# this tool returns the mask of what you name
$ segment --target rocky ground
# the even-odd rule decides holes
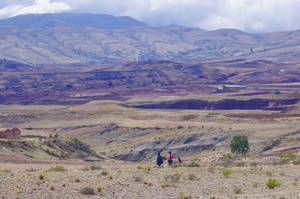
[[[55,164],[41,165],[20,164],[17,166],[13,166],[6,163],[1,163],[0,180],[0,198],[6,199],[25,198],[43,199],[68,198],[87,198],[128,199],[150,198],[161,199],[172,198],[224,199],[236,198],[267,199],[295,199],[300,197],[300,169],[299,165],[269,166],[258,165],[254,166],[227,167],[217,166],[182,167],[172,168],[166,166],[162,168],[157,168],[150,164],[146,165],[139,163],[104,162],[91,165],[84,164],[78,165],[64,164],[65,172],[58,169],[49,172],[49,168],[54,168]],[[266,184],[270,178],[277,180],[281,185],[271,190]],[[224,171],[231,172],[228,176],[223,175]],[[88,189],[84,191],[85,186],[92,190]]]

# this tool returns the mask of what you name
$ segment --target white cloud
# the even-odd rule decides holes
[[[53,1],[47,0],[36,0],[34,3],[33,0],[1,0],[0,7],[3,6],[0,10],[0,18],[21,14],[32,13],[58,12],[70,10],[74,12],[81,12],[104,13],[116,15],[128,15],[153,25],[163,25],[176,24],[186,26],[197,26],[204,29],[211,30],[223,28],[235,28],[247,31],[254,32],[275,31],[282,30],[299,29],[300,25],[299,21],[300,17],[300,0],[57,0]]]
[[[19,4],[15,4],[9,5],[1,9],[0,10],[0,18],[3,18],[15,16],[25,14],[32,14],[32,13],[36,14],[49,13],[56,13],[70,10],[71,8],[69,5],[63,2],[60,2],[48,0],[35,0],[34,4],[29,5]]]

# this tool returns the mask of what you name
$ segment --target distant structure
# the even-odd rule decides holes
[[[21,134],[21,133],[20,129],[16,128],[12,128],[14,129],[8,129],[4,131],[0,131],[0,138],[5,139],[15,139],[20,138]]]

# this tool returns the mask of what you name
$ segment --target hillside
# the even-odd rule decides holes
[[[132,61],[157,60],[210,60],[239,59],[243,58],[252,59],[267,59],[281,61],[299,61],[298,55],[300,52],[300,31],[293,31],[273,33],[257,34],[249,34],[238,30],[226,29],[214,31],[205,31],[198,29],[188,28],[176,26],[158,27],[152,27],[148,26],[143,23],[127,17],[122,17],[118,18],[106,15],[72,14],[48,14],[44,15],[25,15],[0,21],[0,58],[4,58],[30,64],[50,64],[93,63],[97,62],[104,63],[116,63]]]

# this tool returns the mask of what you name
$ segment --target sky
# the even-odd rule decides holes
[[[37,14],[48,13],[71,12],[80,13],[92,13],[111,14],[117,16],[130,16],[154,26],[171,25],[179,25],[189,27],[197,27],[206,30],[213,30],[225,28],[232,28],[242,30],[248,32],[265,32],[280,31],[300,29],[300,0],[0,0],[0,19],[6,18],[23,14],[29,14],[33,13]]]

